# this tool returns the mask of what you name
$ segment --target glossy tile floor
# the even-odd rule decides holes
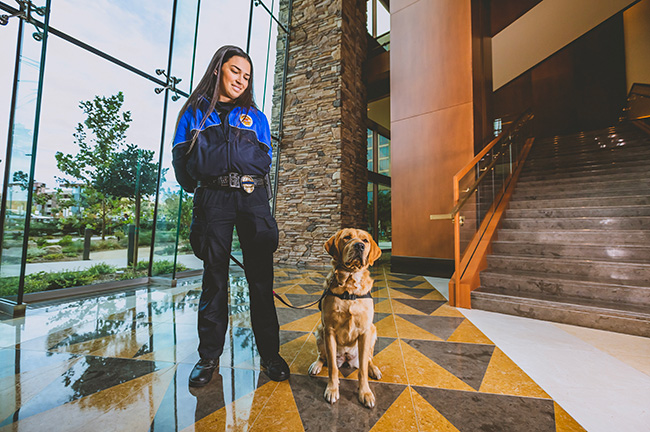
[[[332,406],[325,401],[326,369],[317,377],[309,377],[306,371],[317,355],[312,333],[321,315],[316,306],[303,310],[291,309],[277,302],[281,331],[281,353],[290,364],[292,373],[290,380],[280,383],[269,381],[259,368],[259,361],[250,325],[245,279],[239,271],[232,271],[230,301],[231,324],[220,368],[209,385],[200,389],[189,389],[186,380],[197,358],[196,312],[200,289],[200,279],[186,280],[174,288],[154,287],[30,308],[25,319],[0,321],[0,431],[190,431],[194,430],[347,431],[579,431],[584,430],[571,416],[501,350],[422,277],[390,273],[387,267],[373,268],[375,312],[378,339],[375,349],[375,362],[384,374],[380,381],[370,381],[378,402],[374,409],[363,408],[356,398],[357,370],[341,368],[341,399]],[[276,291],[294,306],[308,304],[319,297],[326,271],[276,268]]]

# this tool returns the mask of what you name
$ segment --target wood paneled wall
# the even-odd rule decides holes
[[[491,102],[493,89],[492,76],[491,31],[490,14],[491,0],[471,0],[472,24],[472,57],[474,124],[474,147],[477,154],[493,137],[493,122]]]
[[[507,118],[531,106],[535,114],[535,132],[538,137],[572,133],[583,130],[590,130],[609,126],[616,123],[625,103],[626,91],[625,56],[622,12],[619,13],[493,93],[493,117]]]
[[[490,14],[491,28],[491,36],[495,35],[527,12],[543,0],[491,0],[491,10]]]
[[[429,221],[429,214],[448,213],[453,205],[452,176],[473,157],[472,38],[471,0],[393,0],[391,5],[391,104],[393,257],[416,257],[443,260],[446,265],[453,256],[453,225],[448,221]]]

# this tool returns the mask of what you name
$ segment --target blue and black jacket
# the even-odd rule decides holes
[[[269,125],[266,115],[252,106],[249,110],[236,106],[227,114],[227,122],[222,122],[216,110],[211,113],[199,131],[207,104],[202,111],[199,107],[196,112],[190,107],[184,112],[177,126],[172,150],[174,171],[178,182],[185,191],[193,192],[199,180],[206,180],[233,172],[246,175],[266,175],[270,170],[272,151]],[[193,137],[198,131],[198,137],[190,153],[188,153]]]

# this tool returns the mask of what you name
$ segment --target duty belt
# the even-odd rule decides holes
[[[199,180],[197,187],[218,188],[241,188],[248,193],[252,193],[256,186],[264,186],[265,184],[264,177],[257,175],[244,175],[237,173],[230,173],[227,175],[219,176],[206,180]]]

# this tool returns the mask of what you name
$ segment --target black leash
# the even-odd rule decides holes
[[[294,309],[305,309],[314,306],[315,304],[319,304],[319,310],[320,308],[320,303],[325,296],[326,296],[328,292],[327,288],[323,293],[319,299],[314,302],[307,305],[299,306],[294,306],[285,301],[283,298],[274,291],[273,290],[273,295],[281,302],[287,306]]]
[[[301,306],[294,306],[288,303],[279,295],[273,290],[273,295],[281,302],[287,306],[294,309],[303,309],[311,307],[318,303],[320,303],[323,298],[327,295],[328,290],[326,289],[318,300],[310,304]],[[230,259],[236,263],[242,270],[245,270],[244,265],[231,254]]]
[[[346,291],[341,294],[336,294],[332,292],[329,288],[325,288],[323,292],[319,299],[309,304],[301,306],[296,306],[292,305],[287,302],[278,294],[274,290],[273,293],[274,297],[287,306],[294,309],[305,309],[313,306],[319,303],[319,311],[321,308],[320,303],[325,296],[330,295],[337,297],[344,300],[353,300],[365,298],[372,298],[371,293],[369,292],[363,295],[359,296],[350,293]],[[230,257],[242,270],[245,270],[244,265],[239,261],[231,254]]]
[[[231,254],[230,255],[231,260],[233,260],[241,269],[245,271],[244,265],[239,261]]]
[[[367,298],[373,298],[370,292],[363,295],[359,295],[351,294],[345,290],[342,294],[337,294],[333,292],[328,288],[326,288],[320,298],[316,301],[310,304],[298,307],[291,305],[282,299],[279,295],[274,292],[274,296],[287,306],[291,308],[298,309],[304,309],[312,306],[318,303],[319,305],[319,310],[321,310],[320,301],[321,303],[322,299],[328,295],[331,295],[339,298],[343,300],[353,300]]]

